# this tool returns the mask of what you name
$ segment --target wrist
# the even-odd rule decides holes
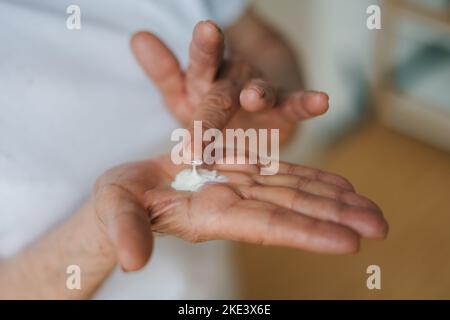
[[[89,298],[107,277],[117,263],[113,247],[98,226],[91,202],[88,201],[73,215],[66,222],[51,230],[43,237],[13,257],[1,263],[0,268],[0,286],[10,287],[10,292],[0,293],[0,298],[8,297],[17,298],[59,298]],[[76,265],[80,268],[81,290],[68,290],[67,281],[69,276],[66,271],[70,265]]]
[[[109,268],[114,267],[117,262],[116,254],[116,250],[112,242],[104,229],[102,224],[95,211],[95,200],[91,197],[83,206],[78,213],[80,215],[77,218],[79,226],[77,229],[78,231],[75,237],[81,249],[86,255],[94,257],[96,261],[100,264],[99,267],[103,266]]]

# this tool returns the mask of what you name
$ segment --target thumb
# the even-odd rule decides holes
[[[142,205],[137,200],[134,195],[119,185],[108,185],[99,190],[96,195],[96,212],[106,228],[106,231],[116,249],[118,261],[124,271],[133,271],[138,270],[146,264],[151,254],[153,245],[153,236],[151,232],[149,215]]]
[[[166,104],[170,110],[177,118],[183,122],[187,119],[188,111],[181,108],[177,108],[185,95],[184,82],[184,74],[177,59],[171,50],[155,35],[149,32],[138,32],[133,35],[130,44],[133,52],[138,62],[148,76],[153,82],[160,92]]]

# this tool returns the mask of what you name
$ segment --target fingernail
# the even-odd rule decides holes
[[[256,93],[259,98],[264,98],[265,94],[266,94],[264,90],[264,89],[260,88],[262,87],[253,86],[246,89],[250,90],[249,91],[249,92],[251,91]]]
[[[222,30],[221,29],[215,21],[211,20],[207,20],[205,21],[201,21],[207,23],[212,26],[221,33],[222,33]]]
[[[315,92],[310,92],[319,99],[325,98],[328,102],[329,98],[328,94],[322,91],[319,91]]]

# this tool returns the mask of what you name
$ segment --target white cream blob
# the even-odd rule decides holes
[[[186,169],[179,172],[171,184],[172,188],[179,191],[196,191],[200,189],[203,185],[211,183],[222,183],[226,181],[226,177],[218,175],[216,170],[212,171],[204,169],[197,169],[196,167],[202,163],[193,161],[192,165],[193,165],[192,169]]]

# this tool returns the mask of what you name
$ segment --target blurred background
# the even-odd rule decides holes
[[[341,257],[317,255],[284,248],[273,248],[234,244],[234,259],[241,297],[255,299],[273,298],[286,299],[450,299],[450,0],[391,0],[387,1],[349,0],[286,0],[282,1],[261,0],[252,2],[256,10],[280,29],[297,49],[305,72],[309,88],[326,91],[330,96],[330,109],[327,116],[311,121],[304,125],[295,142],[285,150],[284,159],[305,163],[344,175],[353,182],[358,192],[368,196],[380,204],[390,224],[390,235],[386,241],[365,241],[358,255]],[[381,269],[382,290],[368,290],[366,286],[366,267],[377,264]],[[367,7],[374,4],[381,6],[382,30],[370,30],[366,27]]]

